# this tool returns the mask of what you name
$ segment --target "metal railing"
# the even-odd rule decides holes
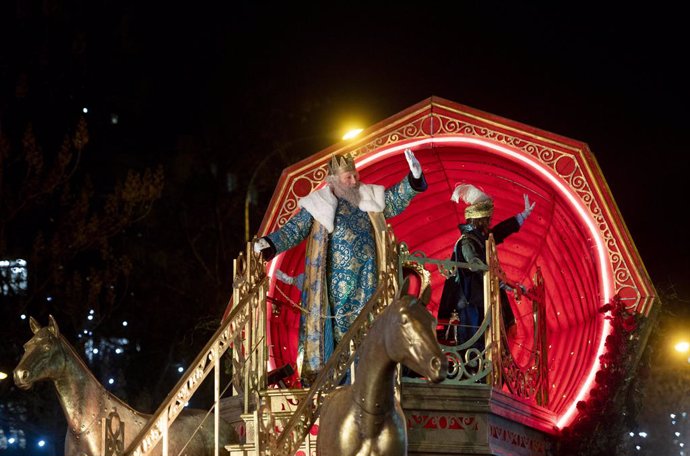
[[[491,345],[491,356],[494,367],[492,375],[492,386],[499,388],[504,386],[514,395],[523,399],[535,401],[539,405],[546,405],[548,401],[546,324],[545,297],[544,283],[540,268],[536,270],[532,285],[528,288],[507,278],[500,265],[493,236],[487,240],[487,263],[490,271],[485,275],[485,288],[488,292],[489,300],[485,300],[485,304],[490,310],[493,321],[498,323],[492,325],[487,338],[487,346]],[[533,344],[527,361],[519,365],[509,348],[506,331],[501,316],[501,295],[500,290],[502,286],[513,290],[517,299],[527,298],[532,302]]]
[[[496,387],[506,386],[511,393],[521,398],[533,400],[540,405],[545,405],[548,401],[547,373],[546,326],[544,280],[538,267],[533,282],[529,288],[508,279],[500,266],[493,237],[491,234],[486,243],[486,264],[479,264],[429,258],[421,251],[410,252],[405,244],[401,243],[399,259],[401,275],[403,268],[411,264],[419,266],[430,265],[436,267],[441,275],[446,278],[456,275],[458,268],[484,272],[483,282],[484,292],[484,318],[478,328],[471,328],[474,334],[465,341],[457,341],[457,328],[466,323],[459,320],[457,314],[447,322],[447,333],[455,331],[455,345],[443,345],[443,350],[449,362],[449,372],[445,383],[472,384],[485,381]],[[501,313],[501,287],[513,289],[517,299],[527,298],[531,302],[534,325],[532,349],[528,360],[521,365],[518,364],[510,351]],[[413,378],[405,378],[405,382],[420,382],[425,381]],[[484,339],[484,344],[480,344],[481,339]]]

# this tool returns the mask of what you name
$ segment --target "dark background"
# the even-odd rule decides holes
[[[638,7],[576,3],[570,7],[526,2],[449,2],[414,5],[354,3],[306,8],[290,3],[201,3],[194,6],[155,2],[66,2],[50,0],[8,2],[2,14],[3,128],[19,126],[29,118],[48,143],[59,141],[86,105],[90,110],[87,117],[98,150],[90,154],[88,166],[141,166],[162,163],[168,167],[182,147],[197,147],[195,160],[201,163],[222,160],[239,174],[238,191],[246,184],[245,158],[268,154],[277,143],[302,141],[290,154],[300,158],[336,141],[346,119],[355,119],[368,126],[434,94],[445,98],[588,143],[599,161],[627,224],[655,281],[678,279],[689,273],[684,228],[683,196],[689,160],[682,143],[687,116],[687,72],[682,68],[688,40],[679,11],[661,2]],[[16,106],[15,85],[26,77],[30,93]],[[662,240],[674,243],[673,256],[660,254]],[[116,126],[110,124],[111,112],[120,116]]]
[[[163,166],[166,186],[148,215],[111,239],[114,248],[133,261],[126,292],[113,304],[98,309],[98,324],[88,323],[98,337],[127,337],[140,347],[124,363],[112,365],[127,379],[115,391],[144,410],[152,411],[176,380],[174,367],[191,359],[217,323],[231,293],[231,262],[244,244],[244,197],[251,196],[251,228],[257,229],[281,169],[338,141],[349,121],[367,127],[433,95],[588,143],[600,165],[641,256],[667,307],[680,316],[687,313],[690,267],[685,204],[690,160],[685,142],[688,117],[687,28],[679,9],[661,2],[633,5],[493,1],[344,3],[303,7],[294,2],[173,2],[20,0],[3,2],[0,11],[0,129],[17,148],[28,123],[47,154],[53,153],[83,115],[91,137],[76,178],[90,176],[98,195],[106,194],[129,171]],[[57,300],[26,303],[3,299],[3,330],[17,341],[3,346],[3,371],[12,369],[30,332],[17,315],[28,312],[45,324],[48,313],[54,314],[70,341],[84,328],[87,309]],[[21,225],[24,238],[50,223],[44,212]],[[124,334],[120,323],[124,318],[132,322]],[[1,253],[21,257],[20,248]],[[270,153],[273,157],[258,170],[257,166]],[[256,170],[253,189],[247,186]]]

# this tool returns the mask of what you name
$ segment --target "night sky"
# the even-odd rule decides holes
[[[684,199],[690,160],[684,143],[688,100],[687,73],[683,68],[688,43],[687,28],[681,23],[679,11],[656,2],[639,9],[628,4],[619,8],[576,2],[570,8],[547,3],[479,1],[475,2],[433,2],[403,6],[393,2],[378,6],[351,3],[327,9],[296,7],[294,3],[244,5],[220,10],[211,6],[185,10],[155,10],[132,12],[132,30],[138,30],[140,43],[146,54],[143,73],[151,86],[149,110],[165,125],[177,123],[179,128],[204,128],[198,121],[225,131],[221,144],[231,150],[235,136],[241,135],[245,122],[262,122],[273,110],[286,111],[299,107],[310,114],[296,131],[280,132],[287,137],[318,135],[342,127],[343,119],[355,117],[368,126],[433,95],[588,143],[599,163],[648,270],[658,288],[676,287],[688,299],[689,249]],[[131,84],[142,83],[132,62],[123,62],[122,77]]]
[[[2,118],[6,130],[30,116],[49,141],[57,142],[86,106],[95,151],[87,163],[102,172],[121,166],[150,166],[167,161],[185,140],[203,144],[198,161],[222,155],[239,175],[250,173],[245,167],[247,154],[258,159],[277,141],[301,144],[293,159],[283,157],[278,169],[338,141],[333,133],[344,128],[344,121],[355,118],[360,125],[369,126],[433,95],[588,143],[595,155],[648,270],[658,289],[675,287],[683,300],[689,297],[690,254],[684,201],[690,160],[684,142],[687,121],[687,29],[679,11],[655,1],[639,9],[630,5],[604,8],[579,2],[566,6],[505,1],[388,3],[380,5],[352,2],[339,5],[300,7],[294,2],[227,2],[203,3],[86,1],[74,2],[24,0],[3,7],[1,34]],[[25,76],[33,92],[17,111],[13,96]]]

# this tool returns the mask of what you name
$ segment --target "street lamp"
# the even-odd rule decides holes
[[[347,140],[352,139],[359,135],[363,130],[362,128],[357,128],[350,130],[344,134],[342,138],[343,140]]]
[[[686,341],[682,341],[680,342],[679,342],[674,346],[675,350],[681,353],[687,353],[690,349],[690,344]]]

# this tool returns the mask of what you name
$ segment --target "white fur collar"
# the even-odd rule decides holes
[[[333,194],[330,188],[328,186],[313,192],[298,201],[298,206],[308,211],[311,216],[325,227],[329,233],[333,233],[335,212],[337,207],[337,199]]]
[[[334,219],[338,201],[331,191],[330,187],[327,186],[323,188],[313,192],[298,201],[298,206],[308,211],[311,216],[325,227],[330,234],[334,229]],[[359,209],[366,212],[382,212],[385,207],[385,187],[380,185],[360,184],[359,191],[361,199],[359,205]]]
[[[385,187],[380,185],[360,184],[359,191],[361,199],[359,205],[359,209],[366,212],[382,212],[385,208]]]

